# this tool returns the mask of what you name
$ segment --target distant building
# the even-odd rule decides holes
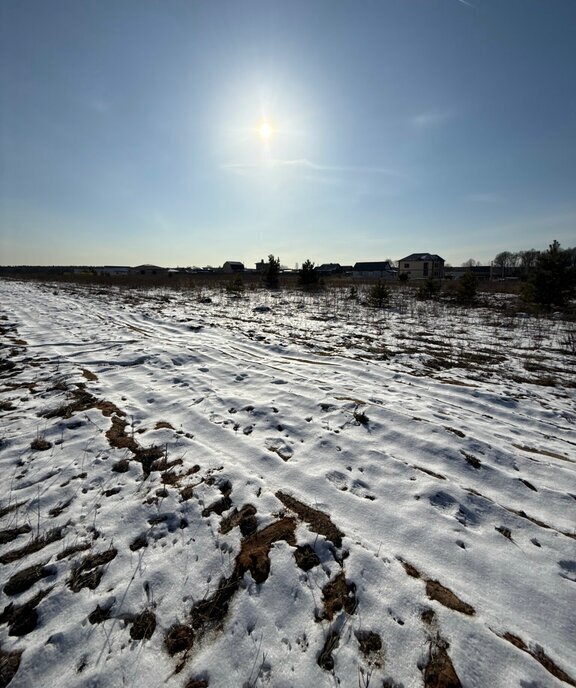
[[[131,268],[130,271],[132,274],[149,275],[156,275],[163,274],[167,272],[167,268],[149,264],[144,264]]]
[[[372,278],[392,280],[396,278],[396,271],[388,261],[382,261],[378,262],[357,262],[353,267],[352,274],[354,278]]]
[[[242,262],[236,261],[226,261],[222,267],[222,271],[229,274],[244,272],[244,266]]]
[[[94,272],[98,275],[125,275],[130,274],[131,268],[127,266],[100,266],[94,268]]]
[[[488,280],[492,279],[492,274],[493,270],[492,266],[488,265],[486,266],[456,267],[445,268],[444,275],[446,279],[460,279],[464,274],[469,273],[473,274],[477,280]]]
[[[343,272],[342,268],[340,264],[329,263],[327,264],[323,264],[315,267],[314,271],[323,276],[328,276],[340,274]]]
[[[410,280],[427,279],[442,279],[444,276],[444,259],[435,254],[423,253],[414,253],[399,260],[398,267],[398,275],[406,274]]]

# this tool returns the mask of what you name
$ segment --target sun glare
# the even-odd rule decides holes
[[[268,122],[264,121],[258,126],[257,131],[259,136],[263,141],[267,141],[271,139],[272,135],[274,134],[274,130]]]

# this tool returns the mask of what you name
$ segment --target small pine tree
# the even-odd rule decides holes
[[[528,285],[524,292],[524,298],[546,308],[556,307],[561,308],[565,307],[576,290],[576,269],[572,264],[570,251],[561,249],[559,242],[555,240],[546,252],[541,253],[538,257],[534,268],[528,277]]]
[[[417,291],[416,297],[421,300],[431,300],[435,298],[439,295],[440,291],[440,283],[430,278],[420,285]]]
[[[456,292],[455,297],[458,304],[465,305],[472,305],[476,302],[477,296],[477,280],[473,273],[467,271],[458,281],[456,287]]]
[[[303,289],[307,290],[316,289],[319,285],[319,273],[313,268],[315,267],[314,263],[308,259],[302,264],[300,271],[299,269],[298,280],[299,284]]]
[[[375,308],[384,308],[388,304],[390,297],[390,291],[386,285],[380,280],[370,288],[368,296],[368,304]]]
[[[265,268],[264,278],[264,282],[267,287],[271,289],[278,289],[279,287],[280,263],[280,259],[275,257],[271,253],[268,257],[268,262]]]

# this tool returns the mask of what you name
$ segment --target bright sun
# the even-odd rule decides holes
[[[274,134],[274,130],[268,122],[264,121],[258,126],[257,130],[258,134],[263,141],[267,141],[271,139],[272,135]]]

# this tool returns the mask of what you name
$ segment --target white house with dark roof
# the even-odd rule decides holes
[[[428,279],[442,279],[444,276],[444,259],[437,254],[423,253],[414,253],[399,260],[398,265],[398,271],[399,275],[407,275],[409,280]]]

